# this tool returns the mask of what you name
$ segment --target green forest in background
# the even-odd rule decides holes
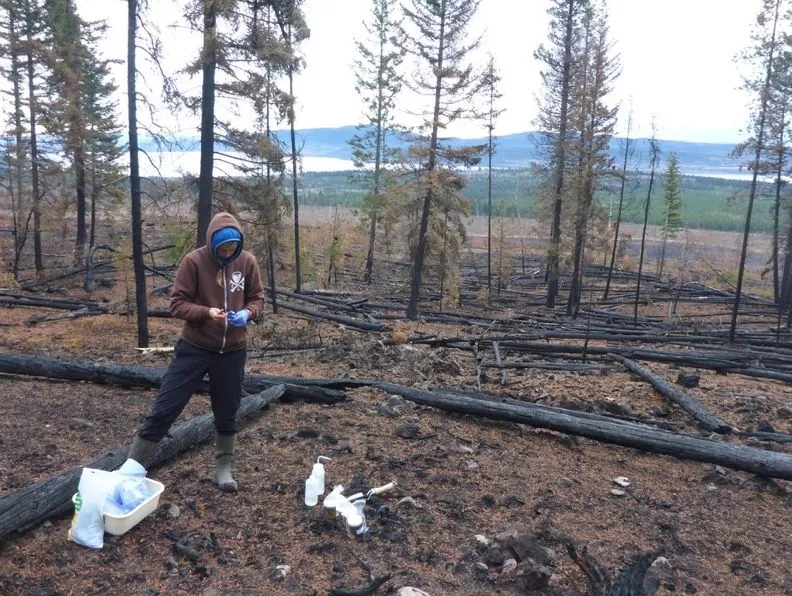
[[[743,231],[750,181],[683,175],[680,180],[683,200],[682,212],[686,228],[726,231]],[[538,180],[529,169],[502,169],[494,171],[492,185],[493,215],[512,217],[534,217]],[[363,191],[356,183],[356,174],[351,172],[304,172],[299,179],[301,190],[301,203],[305,205],[330,206],[337,205],[350,208],[361,208]],[[648,189],[648,175],[637,174],[625,189],[623,221],[637,223],[643,222],[643,211]],[[774,184],[759,183],[751,230],[757,232],[772,232],[773,226]],[[463,192],[471,202],[473,215],[487,215],[487,173],[482,171],[469,173],[469,184]],[[597,193],[597,198],[606,210],[615,218],[619,200],[620,184],[617,179],[605,184]],[[663,225],[663,176],[656,176],[650,203],[650,224]]]

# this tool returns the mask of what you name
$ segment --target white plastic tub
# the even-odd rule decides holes
[[[159,502],[160,496],[164,489],[164,485],[156,480],[145,478],[146,484],[151,496],[125,515],[121,516],[117,516],[107,513],[103,513],[105,532],[114,535],[123,535],[146,517],[157,509]]]
[[[119,516],[108,513],[103,513],[104,527],[106,533],[113,535],[119,536],[124,534],[157,509],[161,495],[164,489],[164,485],[157,481],[149,478],[145,478],[147,488],[152,495],[129,512],[123,515]],[[75,501],[77,495],[74,495],[71,501]]]

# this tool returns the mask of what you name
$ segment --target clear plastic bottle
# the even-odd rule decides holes
[[[314,464],[310,475],[305,481],[305,492],[304,501],[306,506],[313,507],[318,503],[318,497],[325,492],[325,472],[323,464],[321,462],[322,459],[331,460],[331,458],[324,456],[319,456],[316,463]]]
[[[318,494],[320,495],[325,492],[325,470],[323,465],[322,460],[332,461],[330,457],[320,455],[317,458],[317,460],[312,469],[311,475],[315,477],[319,490]]]
[[[317,505],[320,492],[320,487],[318,479],[312,474],[305,481],[305,490],[304,501],[306,506],[312,507]]]

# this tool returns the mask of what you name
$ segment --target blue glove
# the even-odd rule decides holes
[[[247,323],[250,316],[250,312],[246,309],[236,312],[232,311],[228,313],[226,319],[229,325],[236,327],[244,327]]]

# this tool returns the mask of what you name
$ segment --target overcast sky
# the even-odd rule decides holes
[[[609,0],[609,19],[612,37],[621,56],[622,72],[611,101],[621,104],[619,134],[625,133],[627,115],[632,105],[634,136],[649,136],[652,119],[656,121],[659,139],[733,143],[740,139],[748,116],[747,95],[740,90],[742,66],[735,62],[735,56],[746,47],[761,0]],[[295,93],[298,98],[297,128],[350,126],[361,121],[361,104],[354,90],[354,39],[363,37],[362,21],[369,18],[371,0],[305,0],[303,7],[312,35],[303,48],[307,66],[295,81]],[[496,135],[510,134],[534,129],[540,67],[533,58],[534,49],[546,38],[549,0],[483,0],[471,33],[483,35],[479,61],[484,63],[490,51],[501,74],[502,107],[506,110],[497,121]],[[170,0],[151,0],[165,42],[169,65],[175,68],[197,54],[201,38],[169,26],[179,16]],[[78,8],[83,19],[107,19],[113,31],[103,47],[108,58],[125,57],[126,3],[118,1],[77,0]],[[448,131],[452,135],[467,137],[485,136],[481,123],[463,123]],[[186,132],[195,132],[195,123],[187,117],[181,117]],[[190,83],[197,91],[201,84],[198,77]],[[123,65],[116,72],[123,77]],[[125,88],[124,78],[117,81]]]

